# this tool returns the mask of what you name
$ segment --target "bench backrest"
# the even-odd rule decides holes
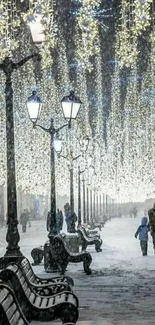
[[[78,227],[77,232],[79,235],[82,241],[83,240],[87,239],[87,236],[83,228],[79,228]]]
[[[83,234],[87,237],[88,237],[88,235],[86,229],[83,227],[80,228]]]
[[[22,313],[22,312],[15,296],[13,292],[10,287],[2,283],[0,283],[0,324],[5,325],[9,324],[10,325],[19,325],[17,324],[23,325],[27,325],[29,324]]]
[[[24,258],[21,263],[22,268],[24,272],[26,275],[26,276],[30,282],[35,283],[37,283],[35,274],[34,273],[30,263],[28,259]]]
[[[20,292],[17,291],[21,289],[23,289],[22,290],[29,301],[29,298],[31,294],[33,291],[31,288],[27,279],[24,275],[22,271],[18,265],[14,264],[15,265],[8,265],[6,269],[5,269],[0,272],[0,276],[2,280],[3,281],[11,283],[12,288],[13,286],[13,290],[14,290],[16,295],[18,296],[18,293],[20,296]],[[15,277],[12,281],[12,278],[14,275]],[[18,282],[20,284],[17,286]],[[17,278],[17,282],[16,280]]]

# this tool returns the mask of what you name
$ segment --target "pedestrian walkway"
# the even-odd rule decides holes
[[[138,240],[134,239],[134,234],[139,224],[139,218],[116,218],[108,222],[100,233],[103,240],[102,252],[97,253],[92,245],[88,249],[92,256],[93,261],[91,266],[93,274],[89,276],[84,273],[82,263],[73,264],[69,264],[66,273],[74,279],[75,285],[73,289],[79,300],[79,319],[76,325],[154,325],[155,315],[154,300],[155,302],[155,255],[153,254],[152,241],[150,236],[149,243],[148,256],[142,257]],[[30,253],[32,248],[36,245],[43,245],[47,238],[47,233],[45,229],[44,221],[34,221],[31,228],[28,228],[26,235],[21,233],[21,240],[20,244],[22,252],[26,256],[32,261]],[[34,271],[40,276],[50,276],[44,270],[43,264],[34,267]],[[1,240],[0,254],[5,251],[6,244],[4,241],[5,237],[0,228],[0,242]],[[58,321],[44,323],[33,321],[32,325],[59,325],[62,323]]]

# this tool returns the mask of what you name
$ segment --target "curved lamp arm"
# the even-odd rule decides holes
[[[32,54],[28,56],[25,58],[24,58],[20,61],[16,63],[13,63],[13,68],[14,70],[17,69],[22,66],[29,60],[34,57],[37,57],[38,61],[41,61],[41,55],[37,53],[33,53],[35,54]]]
[[[51,133],[51,128],[46,128],[41,125],[37,124],[34,122],[33,123],[33,128],[39,127],[45,131],[45,132],[50,133]]]

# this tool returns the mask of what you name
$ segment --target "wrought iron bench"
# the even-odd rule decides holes
[[[33,248],[31,252],[31,256],[32,256],[34,262],[33,265],[38,265],[42,262],[44,254],[44,251],[42,246],[38,246],[40,247]]]
[[[62,281],[44,284],[35,283],[31,281],[32,277],[30,277],[30,272],[26,270],[28,269],[25,267],[20,266],[22,265],[18,265],[18,263],[13,262],[9,264],[11,265],[15,265],[20,268],[20,269],[24,274],[26,277],[29,283],[29,284],[36,293],[42,296],[51,296],[64,291],[72,291],[72,287],[67,283],[69,282],[62,282]]]
[[[50,246],[52,254],[54,258],[58,264],[61,270],[61,271],[63,275],[65,271],[67,267],[67,266],[70,262],[74,263],[83,262],[83,267],[86,274],[91,274],[90,263],[91,265],[92,259],[91,255],[89,252],[83,251],[79,253],[74,253],[69,250],[61,234],[59,234],[54,237],[50,243]]]
[[[50,286],[52,284],[59,284],[60,282],[64,282],[68,284],[71,288],[72,287],[74,286],[74,282],[72,278],[68,276],[62,276],[52,277],[44,278],[40,277],[35,274],[29,261],[27,258],[24,258],[21,262],[20,266],[21,265],[29,281],[35,284],[40,285],[46,285],[46,284]]]
[[[14,293],[10,287],[2,283],[0,283],[0,324],[3,325],[29,325],[29,324],[22,312],[22,311]]]
[[[98,252],[102,251],[101,247],[102,243],[102,239],[101,239],[97,237],[89,237],[86,232],[85,228],[79,228],[78,227],[77,232],[79,235],[81,242],[82,247],[82,251],[86,249],[88,245],[95,245],[95,249],[97,253]]]
[[[51,296],[46,297],[38,295],[32,288],[29,283],[25,276],[17,265],[9,265],[8,267],[0,272],[0,279],[7,284],[12,287],[13,290],[21,307],[23,313],[29,322],[31,320],[48,321],[58,319],[62,320],[62,324],[71,323],[75,324],[78,318],[78,300],[76,296],[72,293],[67,291]]]

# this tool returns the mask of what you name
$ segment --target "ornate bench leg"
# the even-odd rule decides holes
[[[91,274],[91,270],[90,267],[89,267],[92,261],[91,255],[90,257],[85,259],[83,262],[83,267],[86,274],[89,275]]]
[[[102,242],[101,244],[97,242],[95,244],[95,248],[96,252],[101,252],[102,251],[101,246]]]
[[[82,251],[85,251],[87,247],[86,241],[84,241],[86,242],[82,241]]]
[[[62,322],[63,325],[72,325],[76,324],[76,323],[78,319],[78,309],[72,305],[63,308],[62,306],[60,318]]]
[[[65,271],[67,267],[69,262],[67,261],[63,261],[63,262],[61,265],[58,261],[58,263],[61,269],[61,273],[59,274],[64,275],[65,273]]]

